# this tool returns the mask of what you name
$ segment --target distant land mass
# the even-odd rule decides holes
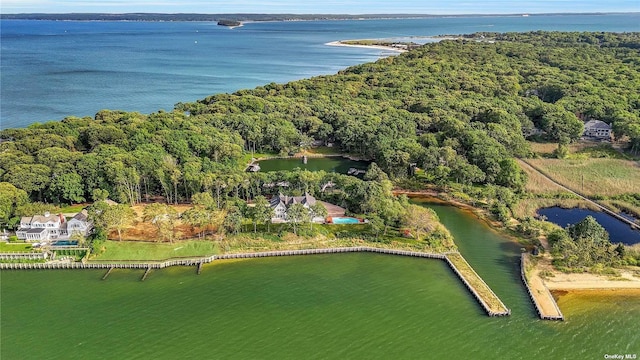
[[[379,19],[405,19],[414,18],[465,17],[472,16],[476,17],[491,16],[521,16],[525,13],[511,14],[473,14],[459,15],[407,14],[360,14],[356,15],[344,14],[260,14],[242,13],[220,14],[176,13],[171,14],[166,13],[58,13],[23,13],[19,14],[0,14],[0,19],[41,20],[80,21],[222,21],[297,21],[320,20],[356,20]],[[592,15],[613,14],[615,13],[540,13],[536,14],[526,13],[530,16],[567,15]]]
[[[239,21],[233,20],[219,20],[217,24],[221,26],[234,27],[236,27],[241,25],[243,24]]]

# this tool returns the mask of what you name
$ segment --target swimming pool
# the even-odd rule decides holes
[[[335,224],[356,224],[360,223],[360,220],[356,218],[350,217],[332,217],[332,223]]]
[[[78,245],[78,241],[63,240],[59,240],[54,242],[50,245],[55,246],[76,246]]]

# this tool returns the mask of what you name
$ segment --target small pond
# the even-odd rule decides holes
[[[565,227],[570,224],[574,224],[582,220],[589,215],[595,218],[609,233],[611,242],[616,243],[620,242],[629,245],[640,243],[640,231],[632,229],[631,226],[606,213],[585,209],[574,208],[570,209],[566,209],[557,207],[538,209],[538,214],[546,216],[547,220],[560,226]]]
[[[312,171],[318,171],[322,170],[328,172],[334,172],[343,174],[347,174],[350,168],[353,168],[361,170],[366,170],[371,162],[365,161],[356,161],[342,157],[336,156],[334,157],[321,157],[315,158],[311,157],[307,159],[307,164],[304,164],[302,158],[284,158],[263,160],[259,162],[260,167],[260,171],[268,172],[277,171],[289,171],[297,168],[306,169]]]

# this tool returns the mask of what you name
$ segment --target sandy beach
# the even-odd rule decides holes
[[[383,50],[391,51],[395,52],[402,53],[406,52],[407,50],[386,46],[376,45],[362,45],[346,44],[341,41],[335,41],[324,44],[327,45],[332,46],[353,47],[365,48]]]
[[[547,287],[551,290],[590,290],[613,289],[640,289],[640,278],[634,275],[629,271],[621,271],[621,276],[613,279],[607,276],[582,273],[583,274],[568,274],[556,272],[554,276],[544,280]]]

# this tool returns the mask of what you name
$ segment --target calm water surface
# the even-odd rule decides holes
[[[285,22],[267,22],[251,23],[233,30],[208,22],[101,22],[4,20],[0,22],[0,129],[26,126],[32,123],[61,119],[67,116],[92,116],[101,109],[116,109],[149,113],[160,109],[171,110],[176,102],[194,101],[212,94],[259,86],[272,82],[280,83],[313,76],[334,73],[346,67],[375,60],[390,53],[368,49],[325,46],[327,42],[344,39],[391,38],[421,42],[428,40],[415,37],[488,31],[498,32],[543,30],[586,31],[639,31],[640,14],[611,14],[586,16],[468,17],[391,20]]]
[[[489,318],[442,261],[369,254],[347,254],[261,259],[208,265],[198,277],[193,268],[174,268],[152,272],[145,282],[139,282],[142,271],[114,270],[106,281],[100,281],[103,271],[8,271],[2,273],[1,359],[36,359],[143,358],[166,359],[186,358],[359,359],[421,359],[430,358],[481,359],[511,358],[516,359],[602,359],[605,353],[640,353],[640,333],[635,331],[640,314],[640,296],[613,297],[602,294],[569,294],[561,296],[559,302],[568,321],[552,323],[538,320],[519,280],[517,264],[518,246],[500,237],[469,214],[450,207],[429,205],[434,208],[456,239],[462,253],[514,313],[510,318]]]
[[[640,231],[634,229],[629,225],[621,221],[606,213],[585,209],[574,208],[570,209],[566,209],[557,207],[538,209],[538,214],[543,215],[550,221],[562,227],[572,224],[578,223],[588,216],[594,217],[608,232],[612,243],[616,243],[620,242],[627,245],[631,245],[640,243]]]
[[[356,161],[341,157],[324,157],[322,158],[308,158],[307,164],[304,164],[301,158],[295,158],[273,159],[263,160],[259,162],[262,171],[266,172],[287,170],[288,171],[298,168],[314,171],[319,171],[334,172],[343,174],[347,174],[348,170],[351,168],[361,169],[366,170],[370,163],[365,161]]]

